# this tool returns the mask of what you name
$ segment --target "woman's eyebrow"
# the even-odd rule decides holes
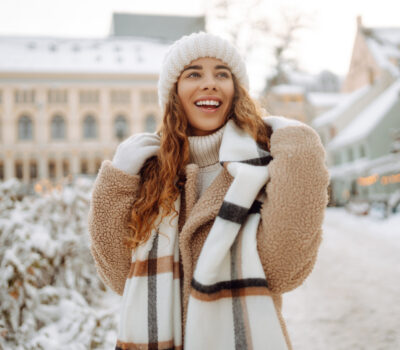
[[[183,72],[190,69],[200,70],[204,68],[200,65],[192,65],[194,66],[189,66],[185,68],[182,72]],[[218,65],[213,68],[218,69],[225,69],[229,71],[231,70],[226,66],[222,65]]]

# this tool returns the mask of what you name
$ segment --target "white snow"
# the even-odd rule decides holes
[[[371,51],[379,66],[387,70],[394,76],[400,76],[400,64],[398,60],[396,65],[390,59],[400,59],[400,28],[371,28],[367,30],[367,35],[366,42]]]
[[[285,84],[279,84],[281,85],[277,85],[272,88],[271,91],[276,94],[304,94],[305,90],[306,89],[302,86]]]
[[[283,312],[294,349],[321,350],[393,350],[400,349],[400,253],[400,213],[385,220],[375,220],[368,216],[355,216],[340,208],[328,208],[325,215],[323,239],[314,270],[302,286],[283,296]]]
[[[340,93],[339,93],[317,92],[308,92],[307,94],[307,98],[311,104],[312,105],[318,107],[332,107],[337,105],[343,101],[347,95],[348,94]]]
[[[370,175],[374,174],[383,175],[387,173],[393,173],[400,172],[400,153],[392,153],[373,159],[369,159],[365,157],[357,159],[351,162],[347,162],[339,165],[333,166],[329,168],[330,178],[341,178],[352,177],[360,175]]]
[[[394,104],[399,103],[400,83],[400,79],[395,82],[383,92],[374,100],[357,116],[353,120],[347,127],[343,130],[328,144],[327,149],[334,150],[355,142],[364,138],[369,135],[369,134],[374,128],[386,115],[388,111],[392,108]]]
[[[0,183],[0,272],[2,277],[0,281],[0,349],[41,349],[48,348],[65,350],[70,349],[109,349],[115,345],[115,331],[116,327],[115,310],[113,306],[104,307],[105,286],[98,277],[89,249],[89,238],[87,230],[87,219],[92,182],[81,178],[72,186],[65,186],[62,192],[55,191],[38,196],[21,196],[22,185],[17,180],[12,179],[4,183]]]
[[[334,108],[324,113],[312,121],[312,126],[316,128],[320,127],[327,124],[333,123],[338,116],[339,116],[351,106],[358,100],[367,94],[371,86],[367,85],[351,93],[346,95],[341,102]]]
[[[52,73],[125,73],[159,74],[163,56],[168,48],[169,44],[150,39],[132,38],[120,38],[112,37],[91,39],[73,38],[27,37],[0,36],[0,72],[29,72]]]

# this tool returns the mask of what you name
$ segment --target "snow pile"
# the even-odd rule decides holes
[[[101,309],[106,289],[104,285],[98,278],[89,248],[89,236],[87,232],[87,218],[92,182],[88,180],[78,182],[73,186],[64,187],[61,191],[53,191],[37,196],[20,196],[22,184],[13,178],[5,183],[0,183],[0,272],[2,277],[0,281],[0,348],[9,349],[43,349],[47,348],[68,349],[103,349],[111,347],[116,327],[115,308]]]

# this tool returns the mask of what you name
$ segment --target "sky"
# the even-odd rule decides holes
[[[263,9],[271,24],[273,31],[280,31],[280,12],[282,7],[296,10],[311,19],[309,27],[298,34],[299,39],[295,48],[295,54],[301,68],[312,73],[317,73],[323,69],[327,69],[342,76],[346,74],[348,68],[356,30],[356,16],[361,14],[364,25],[368,27],[385,26],[395,26],[400,27],[400,0],[381,0],[377,1],[355,0],[263,0]],[[0,0],[0,35],[21,35],[75,37],[103,37],[109,34],[112,12],[150,13],[157,14],[192,15],[202,15],[211,5],[211,0],[71,0]],[[264,57],[253,57],[251,62],[247,62],[250,78],[250,83],[254,90],[260,89],[265,75],[268,74]]]

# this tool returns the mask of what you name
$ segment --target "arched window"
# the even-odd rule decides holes
[[[30,160],[29,165],[29,178],[32,180],[37,178],[38,176],[38,168],[37,161],[35,160]]]
[[[15,177],[20,180],[24,179],[23,178],[23,164],[22,160],[16,160],[15,165]]]
[[[48,160],[48,175],[50,179],[55,179],[56,177],[56,163],[55,159],[52,159]]]
[[[157,121],[156,123],[156,118],[153,114],[149,114],[151,115],[146,116],[145,121],[145,131],[148,132],[152,132],[156,131],[156,127]]]
[[[4,174],[4,164],[3,160],[0,160],[0,181],[3,181],[5,177]]]
[[[97,136],[97,123],[95,117],[92,115],[88,115],[84,118],[83,127],[83,134],[84,138],[90,139],[98,137]]]
[[[64,177],[68,176],[69,174],[69,161],[66,159],[65,158],[62,162],[62,172]]]
[[[33,138],[33,124],[32,120],[29,116],[25,115],[24,115],[19,118],[18,123],[18,139],[21,140],[32,140]]]
[[[128,126],[126,118],[122,115],[118,115],[115,119],[114,124],[114,134],[117,139],[121,140],[125,138],[128,134]]]
[[[64,139],[65,137],[65,122],[64,118],[60,115],[54,115],[51,122],[51,138],[54,139]]]
[[[88,160],[86,159],[81,159],[80,165],[81,169],[81,174],[88,174]]]

